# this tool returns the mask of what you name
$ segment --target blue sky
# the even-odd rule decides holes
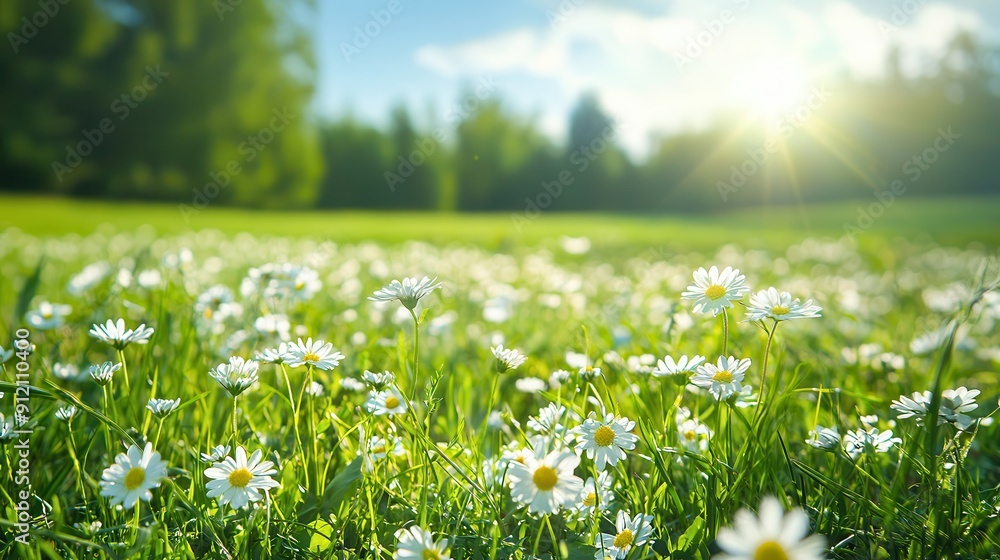
[[[582,0],[507,0],[499,2],[397,0],[397,12],[384,24],[376,22],[372,11],[386,13],[391,0],[321,1],[316,25],[319,77],[315,106],[321,115],[338,117],[348,113],[382,127],[391,106],[405,103],[419,123],[443,122],[446,111],[461,99],[461,92],[487,78],[500,84],[497,92],[512,111],[530,118],[557,141],[563,139],[568,115],[581,93],[594,91],[607,111],[624,124],[626,148],[641,156],[651,135],[705,126],[721,112],[737,110],[779,114],[803,102],[811,88],[825,84],[845,72],[858,77],[878,77],[882,72],[886,53],[893,44],[903,48],[906,71],[919,75],[958,29],[969,29],[987,40],[998,41],[1000,2],[985,0],[920,1],[792,0],[679,0],[674,2]],[[368,44],[345,56],[342,45],[355,45],[357,27],[377,33]]]

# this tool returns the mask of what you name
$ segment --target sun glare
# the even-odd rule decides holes
[[[776,120],[786,113],[792,112],[807,98],[808,86],[806,74],[800,65],[788,62],[771,60],[748,66],[738,73],[732,84],[732,96],[737,103],[764,117],[770,122]]]

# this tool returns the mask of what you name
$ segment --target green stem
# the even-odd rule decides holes
[[[234,443],[234,447],[238,446],[239,442],[238,435],[237,406],[238,396],[234,396],[233,399],[232,429],[232,434]]]
[[[727,310],[724,308],[722,309],[723,315],[723,339],[722,356],[728,356],[729,323]]]
[[[762,399],[764,393],[767,370],[770,351],[774,335],[779,322],[775,320],[773,325],[769,332],[762,365],[761,376],[761,381],[757,403],[757,410],[756,414],[759,416]]]
[[[304,455],[304,451],[302,445],[299,428],[299,420],[298,409],[293,394],[289,377],[286,369],[284,363],[280,363],[280,367],[284,378],[293,415],[293,425],[296,441],[297,448],[300,455],[303,456],[303,461],[305,460]]]
[[[410,398],[411,402],[415,400],[417,388],[419,345],[419,320],[414,310],[413,309],[409,309],[414,325],[414,345],[412,361],[411,393]]]

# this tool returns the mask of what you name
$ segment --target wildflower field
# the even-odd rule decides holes
[[[1000,434],[996,425],[1000,306],[995,241],[973,234],[941,244],[917,236],[868,233],[858,243],[835,235],[761,242],[732,237],[720,223],[712,241],[633,237],[611,243],[600,236],[472,237],[457,228],[448,242],[370,240],[206,230],[158,235],[150,227],[45,235],[9,228],[0,232],[0,414],[1,558],[330,558],[467,559],[492,558],[713,558],[758,560],[1000,558]],[[380,217],[368,230],[393,229],[392,218]],[[971,231],[995,230],[990,221],[964,224]],[[247,213],[244,230],[265,217]]]

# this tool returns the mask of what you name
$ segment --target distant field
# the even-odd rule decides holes
[[[591,237],[598,245],[612,246],[636,243],[681,244],[694,248],[712,247],[731,242],[747,245],[781,245],[805,236],[842,237],[845,224],[857,225],[859,210],[875,200],[807,206],[738,210],[705,214],[656,216],[631,215],[545,213],[535,218],[525,218],[524,213],[456,214],[404,212],[332,211],[262,211],[211,206],[186,220],[176,204],[117,203],[34,196],[0,195],[0,230],[12,227],[37,235],[87,234],[103,224],[112,224],[116,230],[132,230],[148,224],[162,234],[215,228],[227,233],[249,231],[259,234],[310,236],[345,241],[373,240],[385,242],[400,242],[413,239],[436,241],[466,241],[492,246],[535,242],[563,235]],[[1000,207],[999,197],[898,200],[862,234],[861,239],[900,236],[912,239],[924,238],[947,244],[962,245],[975,240],[991,247],[1000,245],[997,211]]]

